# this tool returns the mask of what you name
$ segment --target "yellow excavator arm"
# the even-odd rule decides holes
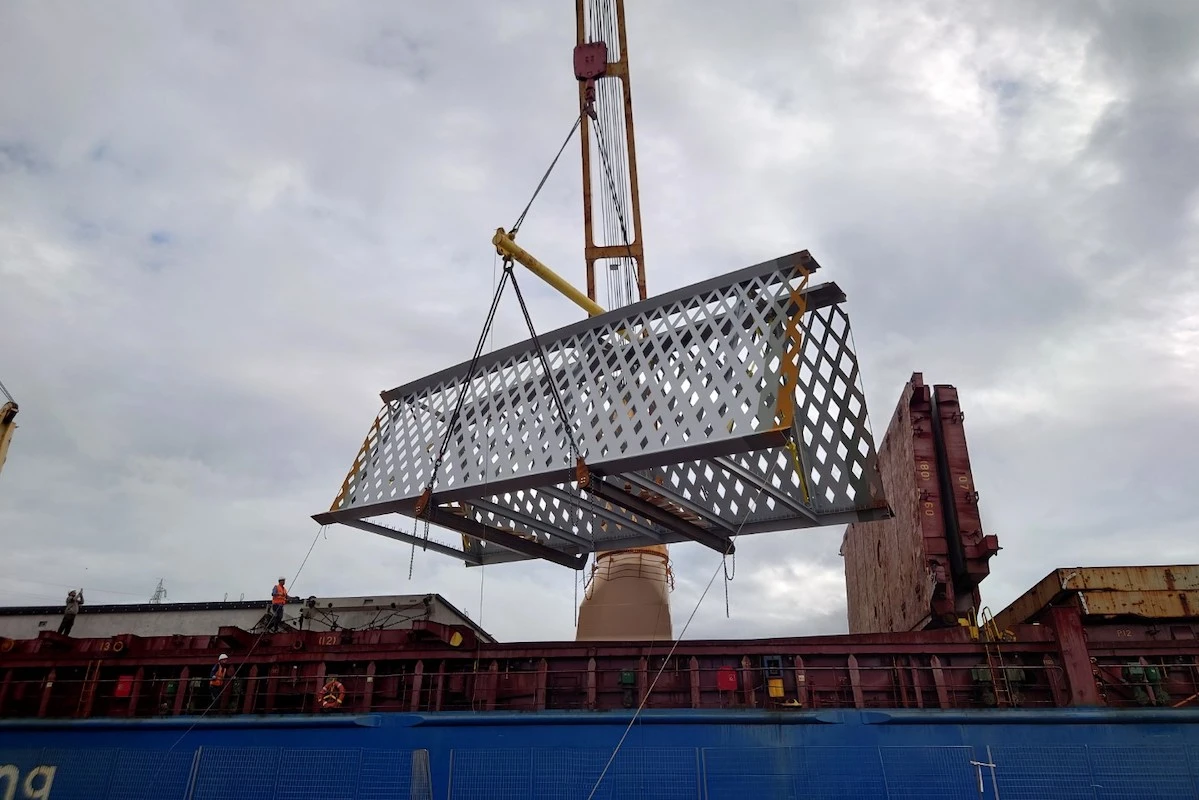
[[[4,466],[13,433],[16,427],[15,418],[19,408],[15,400],[5,387],[0,382],[0,472]]]

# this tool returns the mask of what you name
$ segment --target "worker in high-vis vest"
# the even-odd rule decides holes
[[[285,577],[280,577],[276,585],[272,588],[271,611],[271,621],[270,626],[272,630],[277,630],[282,623],[284,607],[290,599],[285,584]]]
[[[213,705],[217,702],[227,680],[228,668],[227,662],[229,657],[223,653],[219,655],[217,662],[213,667],[210,676],[209,684]]]

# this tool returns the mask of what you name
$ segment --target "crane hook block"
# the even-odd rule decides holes
[[[574,69],[576,79],[580,81],[592,81],[605,75],[608,61],[606,43],[599,41],[576,46],[574,50]]]
[[[606,75],[607,59],[607,48],[605,42],[599,41],[576,46],[574,53],[574,67],[576,79],[584,84],[582,107],[582,112],[593,119],[598,119],[594,108],[596,96],[596,80]]]

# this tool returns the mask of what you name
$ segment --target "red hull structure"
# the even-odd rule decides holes
[[[232,627],[210,637],[71,639],[47,631],[36,639],[0,641],[0,717],[142,717],[198,713],[210,704],[207,675],[219,652],[228,652],[238,673],[214,713],[254,714],[316,711],[316,692],[333,673],[346,687],[345,711],[478,711],[605,710],[637,707],[650,689],[648,708],[824,709],[829,708],[935,708],[1192,705],[1199,688],[1199,626],[1194,619],[1089,619],[1069,596],[1035,612],[1044,623],[1014,625],[997,638],[967,627],[918,632],[736,641],[682,641],[668,660],[669,643],[480,643],[471,629],[419,621],[412,630],[254,634]]]

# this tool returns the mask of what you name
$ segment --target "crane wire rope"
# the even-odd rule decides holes
[[[612,81],[601,81],[597,91],[597,100],[600,105],[600,112],[595,126],[598,151],[602,168],[605,172],[601,173],[601,181],[606,180],[609,190],[604,197],[604,204],[607,211],[605,218],[605,244],[611,245],[619,242],[620,232],[618,218],[621,212],[620,199],[615,190],[614,175],[610,175],[612,157],[609,144],[605,141],[601,131],[616,124],[616,115],[613,106]],[[624,268],[620,259],[610,262],[606,277],[611,306],[618,307],[625,305],[627,301],[623,291],[624,281],[620,278]]]
[[[503,277],[494,292],[490,308],[465,377],[453,412],[448,422],[447,429],[433,466],[430,487],[435,483],[437,474],[460,416],[467,390],[472,379],[488,335],[491,330],[497,308],[507,281],[511,278],[515,287],[515,278],[511,267],[511,261],[507,258]],[[562,153],[581,123],[581,114],[572,126],[566,138],[533,192],[528,202],[509,232],[510,237],[516,234],[559,160]],[[525,308],[525,316],[536,343],[536,335]],[[523,298],[521,303],[524,310]]]
[[[167,766],[167,758],[175,749],[203,720],[216,705],[224,693],[223,691],[213,698],[200,714],[171,745],[161,756],[158,767],[147,783],[147,788],[152,789],[162,771]],[[252,645],[241,660],[241,665],[234,668],[233,672],[227,682],[231,685],[236,680],[241,669],[258,647],[270,628],[264,628]],[[326,530],[327,525],[321,525],[318,530],[305,556],[291,581],[293,588],[296,581],[303,570],[317,542]]]
[[[596,83],[596,108],[597,148],[608,179],[610,194],[601,201],[601,214],[605,235],[605,244],[614,245],[622,241],[629,250],[628,257],[613,261],[605,272],[610,307],[618,307],[640,300],[635,284],[637,268],[631,250],[627,223],[632,185],[627,178],[620,181],[622,191],[617,192],[614,173],[619,173],[622,177],[630,175],[630,163],[627,136],[604,141],[601,128],[618,129],[624,120],[623,83],[601,80]],[[603,0],[592,0],[589,7],[591,25],[587,41],[603,41],[609,44],[609,57],[615,56],[618,62],[622,60],[620,31],[614,7]]]
[[[509,236],[514,237],[525,219],[531,207],[550,176],[562,154],[582,122],[583,115],[581,113],[574,123],[554,158],[540,180],[528,202],[509,232]]]
[[[632,239],[627,227],[631,202],[631,182],[626,135],[604,139],[605,149],[608,153],[606,168],[614,193],[614,209],[621,239],[629,253],[628,258],[623,260],[617,276],[621,283],[620,290],[623,294],[625,305],[640,299],[635,293],[634,278],[635,265],[632,256],[630,243]],[[610,80],[607,88],[609,120],[605,125],[608,132],[620,130],[625,122],[623,106],[623,85]],[[618,191],[615,178],[618,174],[621,178]]]
[[[588,7],[589,15],[588,19],[587,42],[605,41],[609,38],[604,24],[601,0],[590,0]],[[588,211],[594,215],[595,206],[598,205],[601,229],[603,236],[602,244],[609,244],[612,240],[612,233],[610,199],[608,195],[601,194],[597,205],[594,201],[594,195],[584,195],[584,202],[592,207]],[[600,117],[606,115],[605,93],[606,81],[596,80],[594,87],[594,97],[590,110],[590,116],[595,126],[599,125]],[[607,292],[606,303],[608,308],[615,308],[620,306],[618,299],[614,297],[612,280],[609,269],[604,269],[605,288]],[[598,152],[601,146],[597,140],[593,147]],[[588,240],[587,246],[597,243]],[[593,227],[592,236],[596,233]]]
[[[516,278],[512,260],[507,258],[504,263],[503,275],[492,300],[488,315],[466,374],[461,382],[454,410],[451,415],[431,472],[430,480],[425,490],[431,498],[439,470],[461,417],[461,411],[467,393],[474,384],[474,374],[488,335],[491,329],[503,291],[510,280],[515,291],[538,358],[542,366],[551,397],[561,418],[569,447],[567,455],[577,457],[580,453],[559,389],[550,369],[548,358],[534,326],[524,298]],[[425,522],[424,537],[428,541],[431,513],[424,513]],[[414,534],[417,521],[414,517]],[[410,579],[412,567],[410,560]]]
[[[554,379],[547,356],[534,327],[528,308],[514,273],[510,279],[517,297],[537,355],[541,363],[546,382],[550,391],[551,397],[560,416],[569,447],[568,456],[572,461],[580,455],[580,451],[574,435],[574,430],[569,418],[557,383]],[[505,269],[510,271],[514,268],[509,260],[505,265]]]
[[[725,567],[725,561],[736,539],[757,507],[757,503],[765,489],[765,485],[759,485],[758,491],[747,505],[745,514],[738,526],[731,536],[719,562],[702,592],[682,629],[664,659],[662,664],[621,736],[608,760],[587,797],[587,800],[592,800],[627,738],[673,655],[717,577]]]
[[[611,269],[608,275],[610,300],[615,296],[620,305],[626,305],[640,298],[635,296],[632,282],[634,263],[624,204],[620,201],[621,192],[617,188],[615,174],[620,164],[614,168],[612,162],[618,156],[609,156],[609,150],[616,147],[609,138],[604,135],[604,127],[596,123],[597,148],[599,152],[609,192],[612,219],[612,226],[607,241],[614,242],[618,241],[623,244],[628,254],[626,258],[616,262],[620,267],[614,293],[613,288]],[[605,209],[610,204],[605,203]]]
[[[483,624],[484,609],[486,562],[480,565],[479,603],[478,610],[478,624],[481,628]],[[489,481],[491,462],[492,443],[491,436],[486,436],[486,450],[484,454],[483,479],[484,492]],[[492,291],[494,292],[497,282],[497,269],[499,262],[498,251],[493,253],[492,276]],[[494,327],[490,336],[490,353],[494,354]],[[527,211],[532,201],[530,202],[522,214],[522,218]],[[487,420],[490,421],[490,413]]]
[[[614,206],[616,207],[616,217],[619,225],[619,229],[624,245],[629,251],[629,258],[632,259],[631,244],[624,215],[616,200],[618,193],[615,182],[614,175],[606,150],[606,139],[603,134],[603,129],[596,125],[597,139],[600,144],[599,148]]]
[[[580,453],[556,383],[552,378],[547,357],[541,344],[514,272],[512,259],[508,256],[504,261],[503,275],[494,290],[490,307],[465,376],[459,384],[459,389],[454,408],[448,420],[441,444],[433,461],[430,477],[423,494],[429,504],[423,512],[414,517],[413,539],[418,538],[419,516],[424,516],[423,540],[429,542],[432,511],[432,496],[445,455],[461,418],[461,412],[468,392],[473,388],[476,370],[490,333],[494,344],[493,326],[500,299],[509,279],[517,294],[522,313],[551,390],[551,395],[560,414],[570,447],[568,455],[577,457]],[[510,237],[515,236],[582,121],[580,114],[534,190],[529,200],[509,232]],[[413,540],[410,553],[409,576],[411,581],[414,568],[416,544]],[[493,282],[495,264],[493,260]]]
[[[468,367],[467,374],[459,384],[458,394],[453,411],[447,421],[447,427],[436,456],[433,461],[430,478],[425,490],[430,496],[436,484],[438,473],[460,418],[461,410],[467,394],[473,386],[474,373],[486,342],[488,334],[491,329],[508,276],[505,274],[494,292],[485,322]],[[416,545],[413,541],[409,567],[409,581],[412,578]],[[416,538],[420,515],[416,515],[413,522],[413,537]],[[431,513],[427,516],[424,531],[425,543],[429,538],[429,519]]]
[[[432,514],[432,493],[435,488],[439,471],[450,442],[457,427],[466,395],[474,385],[474,374],[483,350],[504,290],[508,280],[512,275],[511,271],[506,269],[492,298],[490,308],[466,374],[459,384],[459,390],[454,409],[447,421],[447,427],[437,454],[433,462],[429,480],[424,493],[428,498],[429,505],[423,513],[413,517],[413,536],[415,540],[420,522],[419,517],[423,515],[425,520],[423,541],[428,542],[430,534],[430,522]],[[416,545],[413,541],[409,567],[409,581],[412,578]]]

